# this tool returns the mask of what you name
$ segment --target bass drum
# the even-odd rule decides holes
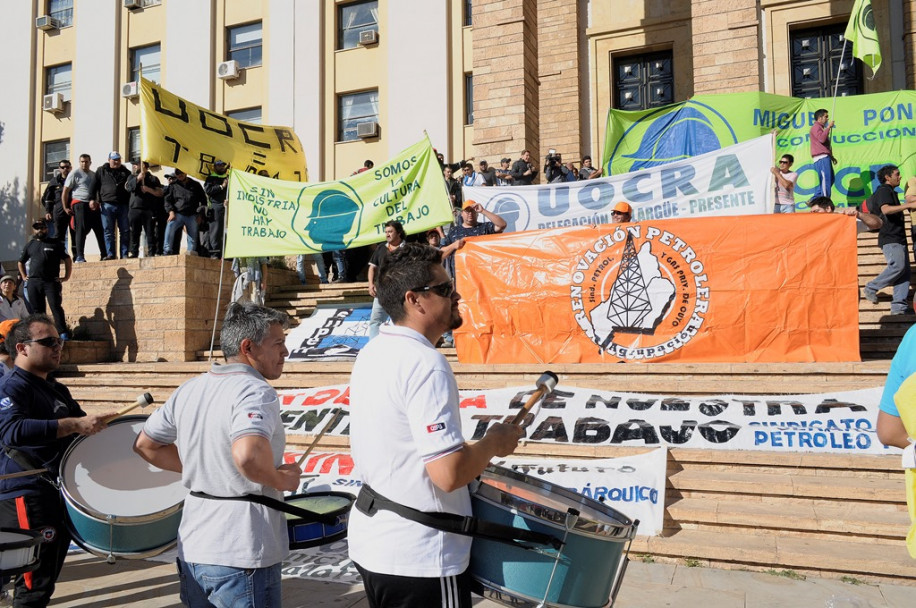
[[[470,567],[476,592],[486,598],[512,607],[599,608],[612,605],[625,571],[628,549],[639,525],[611,507],[546,481],[516,472],[511,469],[491,465],[483,473],[471,492],[473,515],[482,520],[550,535],[566,542],[559,552],[551,547],[499,542],[477,538],[473,541]]]
[[[181,483],[181,474],[153,467],[133,451],[134,442],[148,416],[125,416],[110,423],[106,429],[97,434],[76,439],[65,452],[60,467],[60,489],[66,504],[70,530],[76,543],[85,550],[113,562],[115,558],[142,559],[164,552],[176,545],[183,504],[188,491]]]
[[[351,494],[339,492],[313,492],[284,497],[286,503],[323,515],[334,517],[336,521],[332,524],[323,523],[286,513],[290,549],[303,549],[331,543],[346,538],[349,513],[351,507],[355,499]]]

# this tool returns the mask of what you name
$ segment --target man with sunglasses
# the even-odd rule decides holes
[[[62,195],[66,179],[70,172],[72,167],[69,160],[61,160],[58,165],[58,169],[49,182],[42,197],[42,202],[45,209],[45,220],[51,223],[54,230],[52,235],[60,240],[66,245],[70,221],[70,217],[63,208]],[[72,229],[70,236],[71,249],[73,247],[73,240]]]
[[[795,158],[789,154],[783,154],[778,163],[778,167],[771,167],[771,172],[774,176],[776,184],[775,188],[776,198],[775,213],[793,213],[795,209],[794,189],[797,182],[797,173],[790,170]]]
[[[349,554],[361,574],[370,608],[435,608],[470,608],[469,571],[471,537],[430,528],[386,508],[375,511],[366,507],[365,497],[374,495],[419,511],[472,515],[467,485],[486,468],[491,458],[513,453],[523,432],[519,426],[499,423],[491,425],[481,440],[471,445],[465,442],[461,427],[458,387],[448,361],[433,345],[445,331],[460,327],[459,297],[441,263],[440,252],[426,245],[408,243],[391,254],[379,270],[376,288],[380,302],[395,324],[382,327],[379,336],[359,352],[350,378],[351,453],[363,484],[355,509],[351,509],[348,530]]]
[[[36,314],[25,318],[14,326],[7,336],[5,344],[15,366],[0,384],[0,442],[6,448],[0,452],[0,476],[36,469],[47,469],[46,473],[0,480],[0,527],[29,529],[40,533],[37,570],[16,577],[13,606],[34,607],[48,606],[70,545],[70,536],[66,524],[66,511],[59,491],[55,485],[62,456],[76,435],[92,435],[105,427],[104,415],[86,415],[64,386],[50,376],[60,365],[62,342],[54,325],[46,315]]]
[[[72,271],[72,261],[65,249],[62,241],[48,237],[47,225],[44,219],[38,219],[33,224],[34,236],[24,248],[18,263],[19,273],[26,284],[27,300],[33,311],[37,313],[45,313],[49,307],[58,331],[66,340],[66,321],[62,303],[62,283],[70,279]],[[60,265],[64,264],[64,277],[60,276]]]

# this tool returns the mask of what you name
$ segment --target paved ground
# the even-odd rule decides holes
[[[793,607],[818,608],[901,608],[913,606],[916,587],[884,584],[877,586],[861,584],[855,585],[836,580],[812,578],[797,580],[776,575],[634,561],[630,565],[616,602],[615,608],[660,608],[669,606],[711,608],[774,608]],[[115,565],[108,565],[102,559],[83,553],[69,555],[51,606],[100,608],[129,606],[139,608],[179,607],[177,577],[173,565],[143,561],[119,560]],[[343,608],[367,608],[361,586],[296,579],[284,580],[284,607]],[[477,599],[476,608],[497,608],[498,604]]]

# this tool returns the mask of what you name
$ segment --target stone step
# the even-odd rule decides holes
[[[790,569],[810,573],[820,573],[835,577],[842,575],[885,581],[893,580],[900,584],[912,584],[916,578],[916,562],[910,558],[902,541],[891,546],[862,540],[825,540],[813,538],[754,534],[751,530],[726,531],[722,530],[695,530],[685,529],[665,537],[636,537],[631,547],[631,555],[647,554],[658,557],[695,560],[696,565],[713,565],[736,568]]]

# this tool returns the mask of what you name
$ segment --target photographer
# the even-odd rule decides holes
[[[568,170],[564,165],[560,154],[554,149],[549,149],[548,153],[545,159],[544,171],[545,177],[548,183],[562,182],[567,181],[567,176]]]

